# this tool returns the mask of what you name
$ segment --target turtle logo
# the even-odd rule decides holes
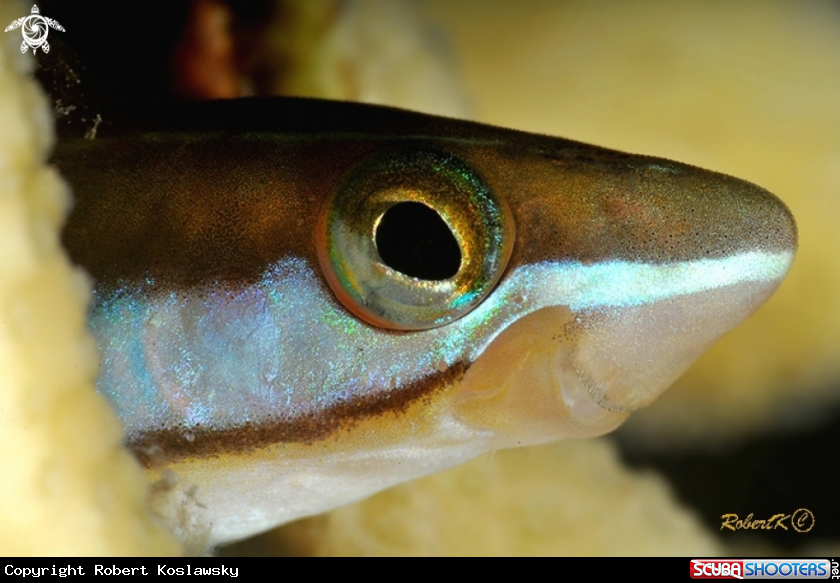
[[[49,27],[59,31],[64,32],[65,30],[57,21],[40,15],[37,5],[33,5],[30,16],[20,18],[12,22],[4,31],[7,32],[18,28],[22,26],[23,43],[21,45],[21,52],[25,53],[30,46],[33,50],[34,54],[38,48],[42,48],[45,54],[48,53],[50,48],[47,42],[48,30]]]

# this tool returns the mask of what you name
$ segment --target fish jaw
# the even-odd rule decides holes
[[[720,337],[760,307],[778,286],[780,279],[745,279],[759,274],[752,270],[733,282],[636,305],[598,307],[574,311],[565,305],[547,306],[516,321],[493,340],[465,374],[460,393],[452,399],[456,415],[469,426],[493,432],[497,448],[547,442],[563,438],[593,437],[613,431],[631,412],[653,403],[688,367]],[[790,258],[781,254],[766,259],[765,263],[775,264],[775,273],[786,271]],[[758,262],[757,256],[744,259]]]

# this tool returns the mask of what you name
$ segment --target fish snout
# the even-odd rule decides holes
[[[777,289],[792,263],[797,243],[796,225],[788,209],[777,197],[747,182],[670,162],[671,180],[659,180],[659,168],[637,173],[635,183],[623,178],[624,192],[614,184],[591,184],[584,204],[579,200],[569,205],[579,219],[588,213],[578,232],[568,237],[570,227],[561,220],[559,228],[547,228],[535,233],[522,223],[529,207],[520,204],[516,230],[531,238],[514,253],[513,266],[499,288],[528,298],[520,317],[499,333],[467,371],[455,404],[457,413],[468,424],[495,432],[502,446],[544,442],[563,437],[588,437],[612,431],[633,411],[651,404],[715,341],[758,309]]]

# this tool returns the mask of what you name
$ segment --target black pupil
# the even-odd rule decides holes
[[[410,202],[401,202],[388,209],[383,216],[376,231],[375,241],[378,252],[384,263],[393,269],[408,276],[426,280],[442,280],[450,278],[457,274],[461,263],[461,253],[456,240],[449,228],[438,213],[422,203]]]

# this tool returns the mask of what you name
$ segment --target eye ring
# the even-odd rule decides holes
[[[465,315],[479,304],[495,286],[502,274],[512,251],[514,236],[514,227],[510,211],[503,199],[495,195],[478,174],[453,154],[436,150],[405,148],[378,154],[354,169],[325,202],[319,216],[316,238],[319,260],[326,279],[336,296],[347,309],[371,325],[400,330],[421,330],[445,325]],[[449,229],[460,250],[460,266],[453,276],[443,279],[423,279],[402,273],[388,265],[382,258],[377,247],[377,229],[386,213],[400,203],[419,203],[433,210]]]

